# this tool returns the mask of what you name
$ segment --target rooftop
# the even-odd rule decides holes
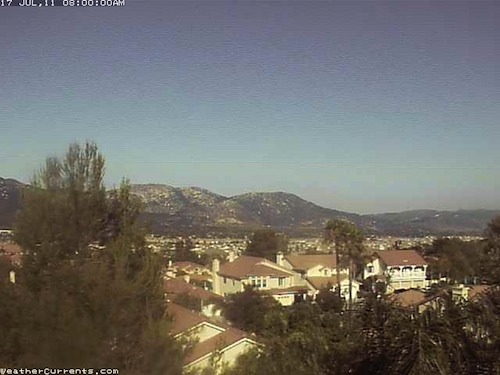
[[[427,265],[427,263],[422,256],[418,254],[415,250],[386,250],[384,251],[378,251],[377,254],[384,263],[388,266],[422,266]]]
[[[220,268],[219,275],[237,279],[242,279],[254,276],[287,277],[293,275],[293,273],[264,258],[248,256],[240,256],[233,261],[224,263]]]

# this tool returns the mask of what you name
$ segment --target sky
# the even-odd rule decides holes
[[[178,187],[199,186],[227,196],[253,191],[286,191],[323,206],[358,213],[374,213],[421,209],[500,209],[500,1],[433,1],[407,0],[385,1],[154,1],[126,0],[126,6],[105,8],[0,8],[0,176],[27,182],[48,156],[63,155],[71,142],[95,141],[106,158],[106,184],[111,187],[125,177],[133,183],[162,183]]]

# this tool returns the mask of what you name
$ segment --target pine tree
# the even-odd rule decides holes
[[[169,322],[165,315],[165,304],[161,281],[161,258],[147,250],[143,231],[136,225],[140,207],[131,194],[129,183],[123,182],[119,188],[109,193],[104,188],[104,159],[95,144],[87,143],[84,147],[73,143],[64,158],[49,157],[44,167],[35,175],[32,185],[23,192],[23,208],[15,226],[15,239],[24,252],[19,281],[17,287],[22,296],[16,299],[20,309],[17,326],[19,349],[12,363],[30,367],[96,367],[117,368],[124,374],[180,374],[182,370],[182,350],[169,333]]]

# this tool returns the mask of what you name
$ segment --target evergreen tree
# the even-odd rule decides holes
[[[180,374],[182,367],[182,350],[169,333],[169,322],[165,317],[165,304],[161,281],[161,259],[146,248],[143,231],[136,224],[139,208],[137,201],[131,196],[129,183],[125,182],[117,189],[108,194],[103,186],[104,159],[94,144],[88,143],[82,147],[76,144],[72,145],[64,158],[48,158],[45,166],[35,175],[32,185],[23,192],[23,207],[15,226],[15,239],[24,252],[20,273],[16,287],[18,296],[9,298],[19,308],[17,321],[11,324],[11,329],[18,333],[17,350],[7,364],[17,364],[28,367],[113,367],[125,374]]]
[[[245,252],[246,255],[266,258],[274,262],[275,262],[277,253],[288,253],[288,239],[284,235],[277,233],[271,229],[261,229],[254,232],[250,240],[247,245]]]

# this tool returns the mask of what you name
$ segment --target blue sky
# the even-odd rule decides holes
[[[500,1],[419,1],[305,1],[242,1],[236,2],[186,1],[182,2],[129,0],[123,8],[0,8],[0,176],[27,181],[46,156],[63,153],[71,141],[95,140],[107,159],[107,185],[118,183],[123,175],[136,183],[156,182],[177,186],[200,186],[226,196],[252,191],[289,191],[323,206],[361,213],[382,212],[424,208],[449,209],[500,208]]]

